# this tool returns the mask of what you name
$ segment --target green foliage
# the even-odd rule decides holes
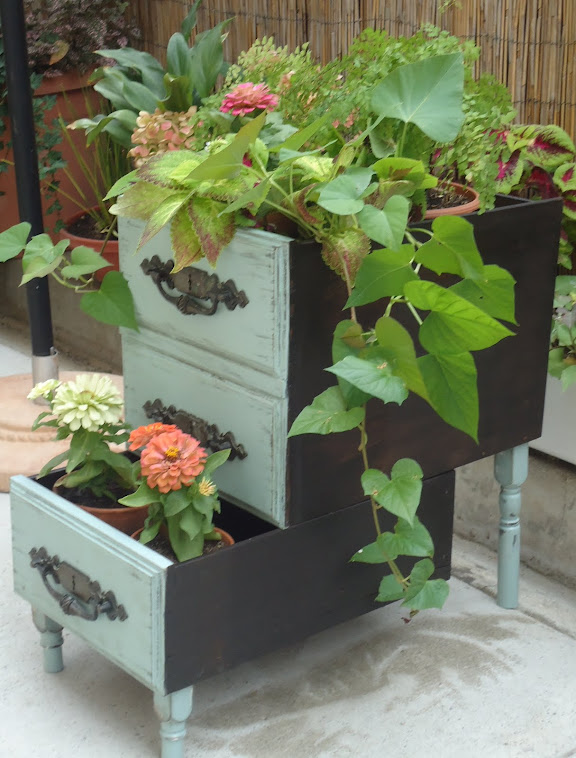
[[[123,274],[115,271],[108,272],[104,277],[99,289],[97,289],[92,275],[97,271],[109,265],[103,257],[91,249],[81,246],[68,251],[69,241],[63,240],[54,244],[48,234],[35,235],[27,242],[30,231],[30,224],[23,222],[0,233],[0,263],[14,258],[23,252],[21,285],[40,277],[51,275],[61,284],[81,294],[80,306],[86,313],[102,323],[129,328],[137,330],[133,298]]]
[[[464,119],[462,104],[464,81],[463,59],[461,54],[455,53],[450,55],[438,56],[399,67],[390,73],[374,90],[372,96],[372,108],[378,117],[398,119],[405,124],[413,123],[435,142],[446,143],[455,139],[459,132]],[[403,153],[400,148],[396,153],[401,157]]]
[[[551,349],[549,355],[548,371],[551,375],[561,380],[564,390],[576,383],[576,276],[557,276],[554,304],[554,313],[551,334]]]
[[[136,491],[120,500],[121,504],[134,507],[146,504],[152,505],[140,540],[144,545],[156,536],[162,525],[167,527],[170,543],[179,561],[185,561],[202,555],[205,539],[218,540],[220,535],[214,531],[213,518],[215,512],[220,512],[220,505],[217,491],[210,478],[211,473],[226,462],[230,454],[230,450],[223,450],[210,455],[201,474],[190,485],[164,493],[142,481]]]
[[[117,65],[101,67],[94,72],[92,79],[96,91],[110,103],[112,112],[76,121],[74,126],[85,130],[88,135],[102,131],[108,133],[112,140],[126,148],[130,148],[132,135],[139,112],[187,111],[191,106],[197,106],[214,90],[218,76],[226,73],[227,67],[223,60],[223,43],[226,28],[233,19],[227,19],[206,32],[197,35],[193,44],[189,46],[189,40],[196,23],[196,12],[199,5],[196,1],[182,24],[182,30],[173,34],[168,42],[166,68],[150,54],[127,47],[116,49],[98,49],[97,53],[107,59],[113,59]]]

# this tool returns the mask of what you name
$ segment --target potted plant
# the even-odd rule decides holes
[[[185,561],[202,555],[218,543],[233,545],[233,538],[224,530],[214,527],[213,520],[214,513],[220,511],[217,489],[210,476],[213,471],[225,462],[230,454],[229,450],[221,451],[208,456],[205,450],[196,439],[180,430],[175,426],[155,423],[134,429],[130,434],[130,450],[141,450],[139,485],[137,490],[118,501],[124,505],[138,508],[149,506],[150,512],[145,527],[133,535],[145,544],[154,540],[160,534],[169,542],[171,553],[180,561]]]
[[[116,218],[109,211],[110,203],[103,200],[108,188],[131,169],[131,162],[126,149],[120,144],[111,139],[107,133],[98,133],[89,143],[89,152],[78,150],[68,130],[61,119],[60,123],[65,137],[65,142],[73,153],[76,169],[84,178],[89,188],[88,192],[84,191],[81,184],[75,181],[67,168],[63,170],[71,180],[72,190],[68,193],[61,191],[69,201],[75,205],[76,211],[64,220],[60,233],[60,239],[68,240],[70,245],[88,247],[100,254],[109,263],[108,267],[100,269],[94,272],[96,280],[101,281],[106,273],[119,270]]]
[[[64,218],[76,209],[66,196],[79,187],[83,193],[91,193],[90,185],[75,163],[75,151],[82,148],[79,138],[68,142],[60,147],[61,137],[58,120],[68,121],[89,114],[85,107],[87,100],[95,107],[97,100],[87,83],[89,74],[99,61],[93,50],[111,44],[122,49],[130,39],[140,36],[137,27],[125,17],[127,4],[118,0],[97,0],[93,3],[82,0],[25,0],[28,53],[34,98],[41,179],[45,182],[46,192],[45,214],[61,211]],[[12,162],[3,58],[0,53],[0,106],[2,118],[0,135],[3,139],[0,146],[4,153],[0,169],[3,173],[2,198],[2,229],[6,229],[18,221]],[[57,231],[60,225],[56,222],[53,229]],[[95,202],[97,196],[92,196],[91,203]],[[63,171],[68,163],[68,172]]]
[[[154,690],[166,746],[183,734],[182,724],[190,710],[190,686],[198,679],[374,608],[374,602],[401,599],[410,614],[444,604],[450,567],[454,465],[518,444],[540,424],[560,202],[517,203],[477,216],[417,221],[426,205],[426,191],[439,183],[430,170],[439,144],[453,142],[466,119],[463,103],[465,73],[460,52],[444,49],[383,71],[343,122],[330,111],[348,91],[340,79],[328,75],[324,89],[317,87],[318,68],[305,52],[267,50],[242,58],[241,70],[231,67],[223,91],[207,98],[182,128],[180,149],[165,151],[165,144],[111,190],[120,219],[121,266],[134,293],[139,333],[123,331],[127,416],[132,424],[174,424],[210,449],[232,451],[214,478],[224,499],[215,523],[233,524],[238,543],[230,549],[173,565],[80,516],[35,481],[13,480],[16,589],[42,612],[40,630],[49,631],[46,618],[79,634]],[[44,576],[56,574],[68,592],[67,577],[82,572],[99,588],[74,599],[99,625],[69,616],[46,591]],[[273,232],[285,218],[304,233],[304,243]],[[139,146],[147,148],[146,129],[162,117],[151,113],[140,126]],[[175,501],[186,511],[189,498],[165,493]],[[148,258],[139,261],[133,254],[139,241]]]
[[[497,321],[498,317],[514,324],[513,278],[498,266],[485,266],[476,247],[471,224],[460,218],[437,219],[430,228],[409,229],[410,207],[423,208],[426,190],[439,183],[426,169],[430,162],[408,157],[424,144],[427,156],[440,143],[454,140],[465,118],[462,107],[464,72],[461,55],[453,53],[397,67],[372,90],[366,129],[351,139],[321,147],[318,135],[326,132],[326,119],[318,119],[294,134],[276,113],[281,98],[263,84],[239,83],[217,96],[232,133],[214,137],[205,151],[181,150],[149,155],[137,171],[110,192],[122,194],[114,210],[122,216],[147,220],[140,243],[152,247],[154,235],[170,221],[174,266],[144,261],[152,279],[175,289],[178,272],[205,257],[211,265],[219,264],[222,251],[233,239],[237,226],[276,210],[301,228],[305,236],[320,242],[323,261],[346,283],[351,319],[334,323],[333,366],[327,369],[338,377],[338,385],[325,389],[294,419],[290,434],[359,431],[363,493],[371,499],[377,540],[354,559],[389,563],[392,573],[384,578],[378,598],[383,601],[400,597],[415,611],[426,603],[442,605],[447,587],[429,578],[433,570],[430,545],[416,514],[422,470],[414,461],[403,458],[392,466],[382,453],[391,476],[368,465],[370,453],[366,417],[370,397],[401,405],[411,389],[447,422],[478,440],[478,401],[475,365],[470,352],[490,347],[513,333]],[[127,337],[124,344],[129,413],[139,419],[145,411],[136,380],[149,356],[139,338]],[[291,483],[290,502],[284,512],[268,512],[268,516],[288,524],[316,514],[300,505],[303,495]],[[399,543],[423,557],[412,579],[401,574],[395,562]],[[369,138],[385,122],[393,149],[376,160]],[[392,308],[411,312],[418,326],[420,358],[405,324],[391,317]],[[330,489],[328,509],[353,503],[350,484],[336,477],[339,494]],[[381,534],[377,510],[387,506],[400,519],[394,531]],[[357,315],[357,308],[390,297],[374,324]],[[238,492],[237,499],[263,511],[268,493]],[[205,129],[216,99],[194,114],[193,131]],[[421,278],[424,268],[433,274],[459,276],[463,281],[448,286]],[[151,344],[157,313],[140,311],[140,323],[147,328],[146,343]],[[128,263],[127,275],[132,286],[137,281],[138,265]],[[325,384],[316,360],[314,386]],[[289,458],[306,457],[292,444]],[[401,506],[393,502],[405,487],[406,498]],[[308,451],[313,468],[323,456]],[[172,348],[164,342],[161,355],[172,356]],[[234,499],[234,483],[221,488]],[[386,248],[370,253],[371,240]],[[139,293],[150,305],[150,288]],[[373,141],[380,151],[383,131]],[[295,318],[290,324],[293,338],[297,337]],[[428,547],[415,547],[419,535]],[[192,371],[187,381],[202,381]],[[177,308],[186,313],[182,297]],[[398,532],[406,529],[404,544]],[[196,362],[190,351],[187,363]],[[305,475],[309,487],[313,477]]]
[[[118,505],[119,498],[136,492],[138,464],[110,448],[125,443],[129,435],[121,419],[123,404],[121,395],[108,377],[95,374],[80,375],[70,381],[48,380],[36,385],[28,395],[29,400],[43,399],[50,408],[40,413],[33,426],[33,430],[43,427],[57,429],[56,440],[70,439],[69,448],[46,463],[39,475],[43,478],[66,461],[65,471],[53,484],[54,491],[100,519],[129,534],[143,525],[148,512],[148,504],[144,503],[136,510]]]

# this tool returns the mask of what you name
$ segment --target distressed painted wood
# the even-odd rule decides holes
[[[286,263],[286,238],[270,235],[266,253],[267,232],[242,231],[226,251],[222,270],[219,263],[216,271],[223,279],[230,275],[225,260],[234,261],[237,283],[247,281],[259,257],[268,282],[261,301],[267,303],[254,334],[231,326],[217,337],[210,317],[182,316],[191,334],[187,334],[174,307],[164,301],[151,282],[144,285],[136,274],[142,256],[130,257],[128,274],[138,302],[142,329],[141,339],[149,344],[148,364],[155,350],[173,357],[170,382],[177,385],[182,408],[194,412],[201,400],[197,391],[205,386],[199,379],[183,387],[191,375],[188,366],[205,373],[206,381],[227,388],[230,381],[244,389],[235,395],[243,403],[245,396],[261,400],[260,418],[269,417],[263,434],[269,449],[265,461],[276,467],[272,473],[260,473],[270,490],[262,495],[263,480],[238,492],[231,475],[224,488],[227,495],[265,515],[275,524],[294,525],[357,502],[361,496],[359,482],[362,471],[356,431],[327,436],[303,435],[286,441],[286,433],[295,416],[319,394],[335,381],[324,369],[331,364],[332,331],[345,314],[341,310],[346,298],[343,282],[323,264],[318,245],[292,241]],[[502,206],[486,213],[469,215],[484,262],[508,268],[517,282],[516,297],[517,335],[476,354],[480,405],[479,443],[444,423],[422,399],[412,395],[401,407],[371,401],[368,416],[369,464],[388,472],[396,460],[405,456],[418,460],[427,478],[539,437],[542,421],[551,307],[556,265],[561,203],[558,199],[530,202],[502,197]],[[160,398],[160,388],[150,387],[143,359],[132,369],[131,335],[124,331],[125,374],[129,376],[127,420],[141,424],[142,416],[130,400],[140,380]],[[380,304],[358,308],[360,322],[372,325],[382,313]],[[171,256],[167,231],[156,238],[154,252],[165,259]],[[171,309],[179,326],[175,332],[171,319],[157,320],[159,307]],[[246,317],[253,301],[244,310],[222,311],[222,320]],[[266,331],[267,350],[255,349],[256,360],[250,363],[250,351]],[[142,225],[130,221],[129,234],[133,248]],[[235,423],[244,414],[251,433],[248,405],[234,412]],[[227,428],[233,425],[223,417],[224,398],[218,424]],[[288,408],[275,404],[274,398],[288,399]],[[239,461],[225,465],[220,476],[232,465],[240,472]],[[248,252],[246,274],[242,273],[243,257]],[[221,348],[232,335],[233,347]],[[287,353],[280,359],[275,352],[283,348]],[[287,375],[273,366],[287,366]],[[265,353],[272,368],[265,368]],[[406,326],[416,333],[412,320]],[[271,254],[277,266],[271,268]],[[394,315],[402,321],[400,310]]]
[[[516,608],[518,604],[521,534],[520,518],[521,502],[521,487],[528,475],[528,444],[524,445],[502,452],[495,456],[495,477],[501,486],[499,499],[500,513],[498,556],[498,582],[497,601],[500,606],[506,608]]]
[[[55,623],[76,633],[130,674],[148,686],[160,689],[163,685],[164,639],[163,612],[165,588],[165,569],[169,561],[57,495],[38,483],[21,476],[12,478],[11,498],[15,591],[29,602],[38,614],[43,614]],[[103,591],[113,591],[118,601],[125,607],[127,618],[123,621],[102,616],[93,621],[66,614],[47,589],[38,570],[30,565],[30,550],[45,547],[49,555],[69,564],[100,584]]]
[[[237,442],[243,445],[247,453],[247,458],[231,460],[215,472],[214,478],[223,496],[257,513],[272,523],[285,527],[287,419],[287,399],[265,394],[252,387],[236,383],[237,368],[229,363],[229,376],[223,377],[209,370],[211,365],[206,354],[198,353],[199,365],[180,362],[173,356],[178,344],[166,338],[158,341],[157,336],[144,329],[139,335],[125,334],[123,338],[123,351],[126,417],[133,426],[150,423],[143,409],[144,403],[160,398],[164,405],[174,405],[218,426],[220,432],[232,431]]]
[[[52,620],[54,627],[36,615],[41,629],[55,631],[59,625],[76,634],[161,696],[187,689],[201,679],[258,656],[297,643],[326,628],[381,607],[374,599],[383,570],[383,566],[349,563],[349,557],[374,538],[369,502],[364,502],[287,529],[275,528],[260,518],[225,501],[216,522],[238,540],[231,548],[176,565],[58,496],[38,482],[15,476],[11,494],[13,521],[14,584],[17,591],[40,613]],[[46,589],[37,570],[30,567],[30,549],[41,546],[100,583],[102,590],[111,590],[126,609],[129,618],[122,622],[102,616],[94,622],[65,614]],[[437,577],[449,578],[451,556],[454,476],[452,472],[424,481],[420,516],[435,541]],[[382,529],[390,529],[395,519],[382,513]],[[403,559],[402,568],[409,572],[412,559]],[[42,481],[49,485],[59,475],[53,474]]]
[[[32,611],[32,616],[34,624],[40,633],[41,639],[40,643],[43,650],[43,654],[44,670],[48,673],[58,673],[64,669],[63,663],[62,646],[63,642],[62,631],[63,627],[55,622],[44,614],[33,608]]]
[[[528,444],[526,443],[499,453],[495,456],[494,471],[495,477],[501,487],[499,499],[500,515],[498,554],[498,577],[497,604],[504,608],[512,609],[518,606],[521,535],[520,519],[521,501],[521,487],[528,475]]]
[[[193,700],[193,687],[188,687],[168,695],[156,692],[154,696],[154,709],[160,720],[161,758],[184,758],[184,740],[186,736],[186,721],[192,712]]]
[[[172,258],[169,229],[164,229],[139,251],[135,253],[143,228],[142,222],[119,218],[119,252],[121,269],[128,281],[134,296],[138,321],[141,325],[162,335],[169,335],[184,344],[192,344],[236,364],[257,367],[259,371],[286,379],[287,367],[289,308],[289,238],[256,230],[247,232],[239,231],[232,242],[219,257],[216,273],[222,282],[232,278],[239,290],[244,290],[250,302],[243,308],[237,307],[231,311],[221,304],[214,316],[185,315],[161,296],[151,278],[143,273],[141,266],[142,261],[156,255],[164,262]],[[214,273],[208,262],[204,260],[194,264],[194,268]]]

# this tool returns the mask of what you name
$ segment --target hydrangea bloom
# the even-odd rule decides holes
[[[148,444],[152,438],[162,433],[175,431],[178,427],[157,422],[147,425],[141,426],[131,432],[129,438],[129,449],[133,451]]]
[[[196,121],[196,106],[192,106],[188,111],[184,112],[161,111],[157,108],[152,114],[141,110],[136,120],[137,127],[132,134],[131,141],[135,146],[127,154],[134,159],[135,166],[140,166],[152,155],[180,149],[196,149],[196,138],[194,134],[194,126],[202,126],[202,121]]]
[[[56,389],[52,406],[52,411],[60,423],[69,427],[72,432],[76,431],[82,428],[88,431],[97,431],[105,424],[117,424],[121,418],[123,403],[120,393],[108,377],[95,374],[77,376],[75,380],[62,384]]]
[[[152,438],[144,449],[141,456],[141,474],[146,477],[148,486],[152,488],[157,487],[161,493],[167,493],[192,483],[197,476],[203,471],[207,457],[206,451],[194,437],[177,430],[162,433]]]
[[[245,116],[257,109],[273,111],[278,104],[279,100],[278,96],[270,92],[266,84],[254,84],[252,82],[240,84],[224,97],[220,110],[225,113],[230,112],[235,116]]]
[[[49,395],[60,386],[60,381],[56,379],[50,379],[43,382],[36,384],[26,397],[32,401],[41,397],[48,398]]]

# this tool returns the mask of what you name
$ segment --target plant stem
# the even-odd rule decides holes
[[[411,312],[415,319],[420,326],[423,322],[413,305],[409,301],[405,301],[407,306]]]

